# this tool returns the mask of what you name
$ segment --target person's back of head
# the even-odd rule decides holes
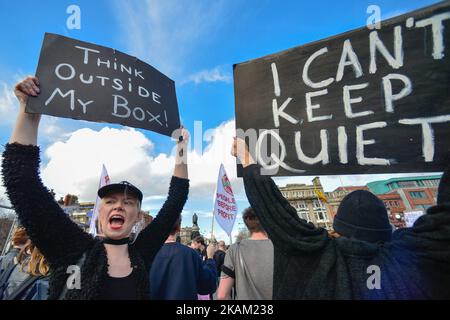
[[[226,249],[225,242],[222,240],[218,242],[218,249],[223,250],[221,251],[226,251]]]
[[[193,240],[193,242],[195,242],[204,246],[205,245],[205,241],[203,237],[201,236],[196,236]]]
[[[265,233],[265,231],[262,226],[260,222],[253,209],[254,208],[248,207],[243,212],[242,216],[244,223],[249,231],[250,231],[250,234],[257,233]]]
[[[374,243],[382,241],[385,242],[391,240],[392,232],[392,228],[390,224],[386,208],[381,200],[369,191],[363,190],[356,190],[347,195],[341,202],[334,219],[333,226],[334,230],[342,236],[355,239]]]
[[[24,247],[29,241],[29,237],[26,231],[26,229],[22,227],[18,227],[14,232],[12,236],[12,240],[11,240],[13,247],[20,248]]]

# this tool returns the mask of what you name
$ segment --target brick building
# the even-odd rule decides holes
[[[337,188],[333,191],[331,192],[327,192],[326,194],[328,201],[327,207],[329,214],[332,218],[333,219],[337,212],[337,210],[342,200],[345,196],[353,191],[358,190],[365,190],[369,191],[367,186],[343,186]]]
[[[377,195],[389,194],[393,192],[397,192],[403,202],[406,211],[412,211],[419,210],[424,211],[428,208],[436,204],[437,190],[440,181],[441,175],[435,175],[431,176],[421,176],[411,177],[393,178],[386,180],[370,182],[367,185],[372,192]]]
[[[397,228],[401,228],[406,227],[404,217],[404,212],[407,210],[402,199],[399,194],[395,191],[392,192],[385,194],[377,195],[383,202],[388,212],[389,219],[391,223]]]
[[[323,188],[318,177],[313,180],[313,185],[297,184],[288,184],[285,186],[279,188],[282,194],[297,211],[299,217],[308,221],[319,227],[323,227],[329,230],[332,228],[332,218],[325,202],[319,197],[318,192],[323,194]]]

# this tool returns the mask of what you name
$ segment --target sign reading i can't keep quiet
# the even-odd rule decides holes
[[[120,52],[113,49],[53,34],[45,33],[36,75],[39,79],[41,93],[36,97],[30,97],[25,111],[32,113],[39,113],[61,117],[101,122],[118,123],[127,126],[146,129],[170,136],[172,132],[180,127],[179,115],[174,82],[156,69],[136,58]]]
[[[237,136],[249,140],[249,149],[269,175],[359,174],[364,173],[442,171],[448,164],[450,148],[450,2],[444,2],[381,22],[379,29],[363,28],[257,59],[235,65],[234,69]]]

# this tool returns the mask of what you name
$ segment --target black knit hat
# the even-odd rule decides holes
[[[342,201],[339,207],[333,223],[334,230],[343,236],[360,240],[371,242],[386,241],[390,241],[392,234],[392,228],[390,224],[386,209],[383,203],[380,199],[370,192],[365,190],[356,190],[347,195]]]
[[[98,190],[98,195],[101,199],[102,198],[109,194],[116,192],[127,193],[134,195],[139,201],[140,202],[142,202],[143,196],[142,192],[136,187],[130,183],[126,181],[123,181],[119,183],[109,184],[104,186]]]

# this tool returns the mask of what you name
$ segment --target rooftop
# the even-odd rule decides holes
[[[371,191],[376,194],[383,194],[393,190],[388,187],[389,184],[391,184],[404,181],[412,181],[435,180],[439,180],[442,176],[442,174],[438,175],[416,176],[407,177],[389,178],[391,179],[375,181],[367,183],[367,185],[370,190]],[[425,186],[418,186],[421,187],[427,187]]]

